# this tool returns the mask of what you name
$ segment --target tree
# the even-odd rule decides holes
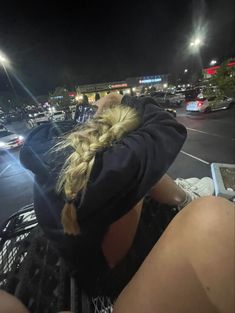
[[[207,85],[208,83],[213,86],[217,86],[222,95],[230,96],[231,97],[235,97],[235,67],[229,67],[228,64],[233,60],[229,59],[224,62],[221,65],[218,69],[216,73],[208,80]]]

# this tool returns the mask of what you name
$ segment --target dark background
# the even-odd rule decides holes
[[[235,56],[235,1],[231,0],[195,1],[147,1],[96,1],[95,5],[91,1],[63,2],[53,2],[33,1],[29,2],[17,1],[2,1],[0,9],[0,50],[11,59],[11,68],[32,93],[37,95],[50,92],[58,85],[63,85],[71,89],[80,84],[120,80],[133,76],[170,73],[181,73],[184,68],[189,68],[196,57],[203,67],[208,66],[210,60],[214,58],[220,61],[225,58]],[[188,46],[194,32],[203,34],[204,43],[201,49],[201,54],[196,56],[189,53]],[[0,92],[10,89],[5,73],[0,65]],[[22,90],[12,76],[13,82],[17,89]]]

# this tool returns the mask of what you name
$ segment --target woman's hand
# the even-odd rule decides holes
[[[121,104],[121,102],[123,95],[115,93],[111,93],[103,97],[97,101],[92,104],[95,105],[99,108],[98,109],[96,113],[97,114],[99,114],[103,109],[111,106],[112,105],[116,105]]]

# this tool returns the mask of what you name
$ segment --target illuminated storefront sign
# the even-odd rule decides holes
[[[208,75],[212,75],[216,74],[217,70],[221,67],[219,66],[212,66],[214,67],[206,68],[203,70],[205,74],[206,73]],[[227,67],[235,67],[235,62],[231,62],[227,64]]]
[[[161,80],[163,79],[159,77],[157,78],[152,78],[140,79],[139,82],[141,84],[155,83],[163,81]]]
[[[121,84],[116,84],[108,86],[111,88],[121,88],[128,87],[128,84],[127,83],[123,83]]]
[[[54,99],[63,99],[65,97],[61,96],[52,96],[49,98]]]

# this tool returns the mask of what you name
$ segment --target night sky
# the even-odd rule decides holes
[[[184,68],[190,68],[192,61],[196,56],[189,53],[188,44],[193,34],[197,31],[204,34],[204,44],[201,49],[201,60],[203,67],[208,66],[209,61],[215,57],[219,62],[225,58],[235,56],[235,0],[191,1],[152,1],[145,0],[141,1],[96,1],[96,5],[91,1],[82,1],[72,2],[67,1],[55,2],[50,5],[41,1],[31,1],[26,4],[22,1],[2,1],[0,11],[0,50],[11,59],[11,68],[25,85],[36,95],[48,93],[60,84],[72,89],[74,85],[122,80],[128,77],[169,73],[181,73]],[[0,67],[0,91],[10,90],[4,71]],[[11,76],[16,89],[21,90],[17,81]]]

